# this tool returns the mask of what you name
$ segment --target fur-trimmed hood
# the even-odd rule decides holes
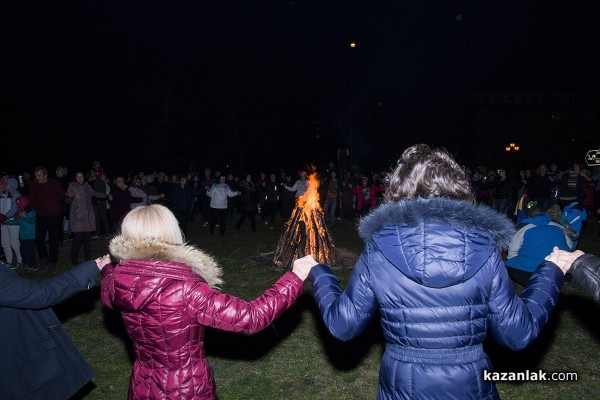
[[[475,206],[467,202],[443,198],[432,198],[401,201],[380,206],[363,219],[359,225],[359,234],[366,243],[373,243],[390,263],[412,280],[429,287],[444,287],[462,282],[473,276],[497,250],[507,248],[515,233],[514,224],[505,216],[484,205]]]
[[[209,255],[191,245],[186,244],[180,245],[169,244],[155,240],[149,239],[141,241],[132,241],[121,236],[117,236],[110,241],[109,248],[111,255],[121,260],[148,260],[165,261],[185,264],[190,267],[193,272],[203,278],[211,287],[217,287],[222,284],[222,271],[213,258]]]

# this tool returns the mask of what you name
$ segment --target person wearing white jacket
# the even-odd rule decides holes
[[[19,230],[19,225],[13,222],[17,213],[17,208],[16,201],[20,194],[18,190],[18,183],[16,179],[12,178],[2,178],[0,181],[0,228],[1,243],[5,254],[7,264],[15,268],[22,266],[22,256],[20,251]],[[13,260],[13,249],[16,257],[16,260]]]
[[[225,235],[226,219],[228,203],[228,197],[234,197],[240,194],[240,192],[232,191],[229,185],[225,184],[226,176],[221,175],[218,182],[213,184],[210,188],[207,189],[206,193],[210,198],[210,235],[214,234],[215,227],[218,225],[221,237]]]

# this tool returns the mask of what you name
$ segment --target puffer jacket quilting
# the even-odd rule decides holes
[[[130,242],[118,237],[111,241],[110,249],[112,254],[125,260],[115,267],[105,266],[101,283],[103,303],[121,312],[128,333],[134,344],[135,358],[129,392],[129,399],[216,399],[214,379],[204,351],[204,333],[207,326],[229,331],[252,333],[265,328],[291,304],[303,290],[303,282],[291,271],[285,274],[259,298],[249,302],[221,292],[214,287],[221,283],[221,270],[209,255],[188,245],[175,246],[154,241]]]
[[[343,341],[359,335],[378,308],[387,348],[381,363],[378,399],[428,398],[461,399],[496,399],[498,395],[493,382],[483,381],[483,370],[492,370],[492,365],[481,347],[488,331],[502,344],[512,349],[522,349],[535,339],[557,300],[563,279],[561,271],[551,262],[542,263],[521,296],[517,296],[503,264],[499,247],[506,247],[514,233],[513,225],[507,218],[484,206],[477,207],[465,202],[439,198],[413,200],[381,206],[361,221],[359,232],[366,244],[349,280],[346,290],[342,292],[338,281],[327,266],[317,266],[309,275],[320,311],[330,332]]]

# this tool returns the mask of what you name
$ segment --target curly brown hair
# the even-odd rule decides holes
[[[416,144],[406,149],[400,157],[395,168],[386,176],[387,189],[384,194],[384,202],[391,203],[407,199],[442,197],[467,201],[475,204],[475,196],[470,183],[470,178],[466,172],[444,148],[431,148],[425,144]]]

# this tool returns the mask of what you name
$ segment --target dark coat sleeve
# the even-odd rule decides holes
[[[600,258],[591,254],[584,254],[575,260],[572,267],[572,271],[573,279],[585,289],[593,297],[596,302],[600,302]]]
[[[64,300],[77,292],[91,288],[95,283],[100,272],[94,260],[90,260],[85,262],[74,268],[56,277],[40,282],[23,278],[18,275],[9,268],[3,265],[0,268],[0,306],[34,310],[50,307]]]

